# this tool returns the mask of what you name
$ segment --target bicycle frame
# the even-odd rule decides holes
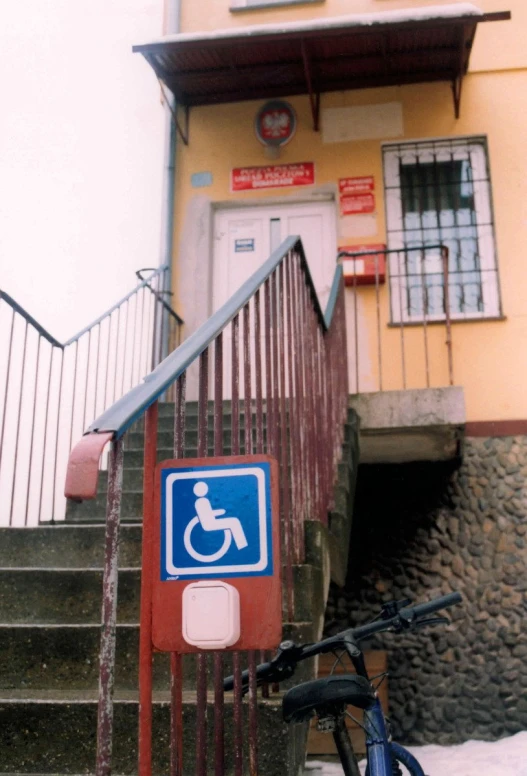
[[[364,727],[366,735],[367,761],[366,776],[393,776],[393,758],[407,767],[412,776],[425,776],[420,764],[410,752],[400,745],[390,741],[383,710],[380,701],[377,699],[373,707],[364,714]],[[345,776],[355,776],[358,772],[349,735],[344,722],[344,714],[336,720],[336,727],[333,735]]]
[[[366,737],[367,764],[366,776],[393,776],[393,758],[406,765],[412,776],[425,776],[423,770],[414,756],[403,747],[391,741],[381,703],[378,696],[373,707],[364,713],[363,725]],[[337,726],[337,730],[334,736],[341,761],[346,776],[356,772],[351,762],[353,752],[347,731],[344,727]],[[362,652],[353,642],[347,642],[345,646],[346,651],[354,666],[357,673],[369,679]],[[343,740],[345,736],[348,741],[347,746]]]

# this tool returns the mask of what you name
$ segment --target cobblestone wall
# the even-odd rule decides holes
[[[394,737],[409,743],[455,743],[471,738],[490,739],[527,729],[527,437],[468,438],[461,467],[441,464],[418,464],[394,466],[361,466],[359,472],[348,578],[345,590],[332,589],[327,610],[326,633],[333,633],[351,624],[359,624],[377,614],[383,601],[408,597],[417,602],[459,589],[465,604],[451,611],[452,624],[403,636],[383,635],[368,646],[389,650],[389,695]]]

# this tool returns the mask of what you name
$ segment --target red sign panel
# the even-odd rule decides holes
[[[367,193],[365,194],[349,194],[341,195],[340,200],[341,215],[350,215],[370,213],[375,212],[375,197],[373,193]]]
[[[282,605],[278,465],[274,458],[264,455],[165,460],[156,467],[154,514],[158,516],[155,526],[149,574],[152,584],[152,643],[157,651],[172,651],[184,654],[219,648],[213,641],[225,630],[229,633],[220,647],[231,650],[275,649],[282,639]]]
[[[287,187],[309,185],[315,184],[315,170],[313,161],[303,163],[276,165],[257,167],[236,168],[232,170],[231,179],[231,188],[233,192],[238,191],[264,189],[276,187]]]
[[[361,176],[359,177],[351,177],[339,179],[339,192],[341,195],[346,194],[365,194],[374,191],[374,176]]]
[[[372,244],[368,245],[347,245],[339,247],[339,252],[344,251],[350,253],[365,253],[370,255],[358,256],[352,258],[342,257],[342,261],[344,281],[346,286],[365,285],[372,285],[377,282],[381,284],[385,283],[386,271],[386,257],[384,252],[386,249],[386,244]],[[378,254],[371,253],[378,250]]]

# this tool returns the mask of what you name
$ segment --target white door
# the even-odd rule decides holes
[[[272,252],[290,235],[297,235],[301,237],[305,253],[321,306],[325,309],[335,270],[337,249],[336,240],[336,216],[333,202],[285,205],[220,210],[215,214],[214,236],[213,277],[212,281],[213,295],[213,309],[217,310],[269,257]]]
[[[249,208],[241,208],[218,211],[215,216],[212,291],[213,311],[218,310],[246,280],[267,260],[272,252],[290,235],[297,235],[301,237],[311,275],[323,310],[327,303],[336,265],[336,218],[333,203],[317,203],[313,204],[283,205]],[[225,331],[224,348],[224,398],[231,398],[231,335],[230,327]],[[244,385],[242,379],[239,386],[240,399],[244,394]],[[251,368],[254,380],[254,362]],[[244,361],[241,348],[240,361]]]

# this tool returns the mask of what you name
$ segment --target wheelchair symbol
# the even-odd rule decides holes
[[[240,520],[235,517],[219,517],[225,515],[226,509],[213,509],[210,501],[206,496],[208,492],[208,485],[201,480],[194,485],[193,491],[197,498],[195,504],[196,514],[190,521],[186,527],[183,538],[186,551],[193,559],[203,563],[212,563],[220,559],[228,552],[233,538],[238,550],[244,549],[248,544]],[[196,551],[191,542],[191,535],[193,530],[199,523],[202,529],[207,532],[218,531],[224,531],[224,540],[220,549],[214,553],[207,555],[202,554]]]

